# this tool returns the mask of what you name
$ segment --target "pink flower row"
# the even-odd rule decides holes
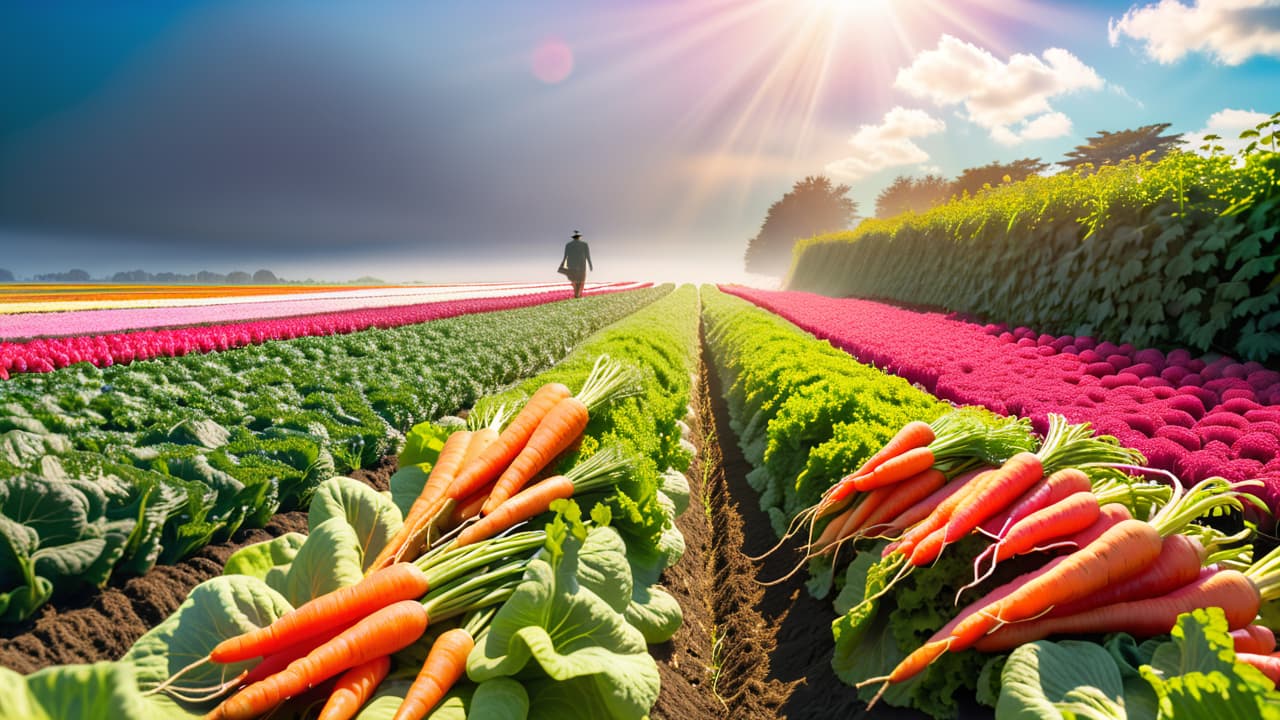
[[[1255,363],[1239,363],[1228,357],[1198,358],[1181,349],[1166,353],[1082,337],[1041,335],[1027,328],[975,324],[949,314],[915,311],[866,300],[832,298],[800,292],[778,292],[728,286],[723,289],[773,312],[868,363],[909,380],[941,398],[962,404],[978,404],[997,412],[1030,417],[1042,432],[1049,412],[1060,412],[1074,422],[1088,421],[1100,432],[1144,453],[1150,466],[1172,471],[1187,483],[1218,475],[1233,480],[1260,478],[1268,485],[1262,493],[1273,509],[1280,508],[1280,374]]]
[[[572,295],[566,288],[547,292],[352,310],[236,323],[144,330],[135,332],[35,339],[23,342],[0,342],[0,379],[8,379],[12,373],[47,372],[80,362],[88,362],[100,368],[145,359],[219,351],[274,340],[347,333],[373,328],[384,329],[466,314],[514,309],[567,299]],[[617,283],[595,289],[595,293],[615,292],[645,287],[649,284]]]

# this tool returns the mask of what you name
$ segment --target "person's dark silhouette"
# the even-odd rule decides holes
[[[572,283],[575,298],[581,297],[588,268],[594,270],[591,260],[588,244],[582,241],[580,232],[576,231],[572,235],[572,240],[566,244],[560,267],[560,271],[564,273]]]

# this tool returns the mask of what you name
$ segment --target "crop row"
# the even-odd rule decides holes
[[[495,542],[511,546],[546,529],[544,546],[533,555],[508,554],[524,567],[517,583],[501,582],[495,614],[478,611],[454,621],[433,618],[424,637],[391,655],[390,672],[357,718],[383,720],[392,717],[433,642],[449,627],[481,628],[465,661],[466,675],[427,717],[439,719],[637,718],[646,716],[657,698],[661,680],[646,643],[667,641],[682,622],[679,605],[655,583],[664,568],[680,559],[685,545],[673,518],[688,505],[688,487],[679,471],[691,458],[681,438],[681,421],[687,414],[697,326],[696,289],[684,288],[594,335],[557,367],[501,395],[483,399],[473,411],[481,416],[501,404],[524,400],[537,386],[562,381],[577,389],[604,354],[636,371],[637,393],[594,409],[580,447],[558,464],[561,470],[606,448],[616,448],[639,463],[612,493],[592,493],[537,519],[522,532]],[[51,667],[26,676],[0,669],[0,714],[20,710],[30,716],[69,717],[56,688],[76,697],[80,717],[199,717],[214,701],[187,702],[153,690],[225,637],[268,624],[304,601],[359,581],[379,547],[395,535],[436,456],[423,465],[404,464],[392,479],[391,497],[343,477],[324,482],[311,501],[308,536],[293,534],[240,550],[228,562],[226,574],[198,586],[177,611],[144,636],[117,662]],[[222,682],[224,671],[253,666],[252,662],[189,668],[171,690]],[[273,717],[309,716],[323,699],[310,691],[271,711]],[[439,433],[442,426],[427,422],[413,428],[412,449]],[[426,596],[422,603],[445,611],[450,588]]]
[[[1172,472],[1189,483],[1220,475],[1232,480],[1262,478],[1268,485],[1260,493],[1273,509],[1280,509],[1280,374],[1255,362],[1239,363],[1226,356],[1207,361],[1180,349],[1166,353],[1082,337],[1042,335],[1023,327],[982,326],[936,312],[920,312],[866,300],[829,298],[800,292],[774,292],[740,288],[727,290],[781,316],[865,362],[895,374],[947,400],[961,404],[981,405],[999,413],[1030,417],[1043,432],[1049,413],[1060,413],[1073,422],[1090,422],[1094,428],[1143,453],[1150,466]]]
[[[1261,560],[1247,577],[1223,567],[1248,566],[1249,548],[1190,522],[1216,505],[1240,508],[1239,491],[1218,480],[1162,507],[1171,490],[1166,485],[1134,483],[1106,465],[1131,462],[1113,440],[1093,437],[1086,426],[1070,429],[1059,419],[1043,442],[1026,437],[1027,423],[964,410],[942,414],[943,404],[899,379],[863,365],[773,315],[736,298],[709,291],[703,295],[708,348],[724,384],[731,420],[756,475],[809,496],[798,509],[765,485],[762,500],[775,516],[775,531],[794,517],[817,519],[810,539],[810,592],[822,598],[838,587],[832,668],[865,699],[914,708],[936,718],[957,718],[965,698],[996,707],[997,717],[1061,717],[1075,696],[1086,697],[1109,717],[1157,717],[1157,705],[1182,713],[1203,703],[1197,672],[1210,673],[1232,687],[1214,692],[1219,716],[1246,717],[1277,697],[1272,684],[1233,656],[1242,646],[1226,630],[1244,630],[1261,611],[1274,622],[1277,573],[1275,555]],[[1062,471],[1084,486],[1071,497],[1084,523],[1052,530],[1078,519],[1028,519],[1051,544],[1056,532],[1113,538],[1142,527],[1146,542],[1121,543],[1113,555],[1133,562],[1108,572],[1099,567],[1087,588],[1079,578],[1038,582],[1061,597],[1062,611],[1089,602],[1106,587],[1138,572],[1163,577],[1152,562],[1163,553],[1161,535],[1179,536],[1163,544],[1201,548],[1178,567],[1178,586],[1161,579],[1172,603],[1125,615],[1067,614],[1063,618],[1134,635],[1113,635],[1106,647],[1090,642],[1031,642],[1073,626],[1063,619],[1032,622],[1055,607],[1030,606],[1030,586],[1049,558],[1039,546],[1024,557],[1004,560],[993,577],[984,561],[997,544],[971,531],[960,516],[994,534],[1005,533],[997,513],[1055,482],[1027,469],[1041,464],[1045,476],[1057,468],[1085,468]],[[1228,603],[1211,599],[1208,589],[1232,582],[1249,588],[1224,617],[1198,609]],[[898,509],[875,524],[869,519],[901,492],[921,498],[910,510]],[[1101,565],[1108,553],[1075,552],[1070,543],[1061,567]],[[902,427],[903,409],[912,421],[929,420],[934,428],[918,441]],[[885,440],[849,442],[848,422]],[[998,605],[996,590],[1026,598],[1021,607]],[[1027,620],[999,630],[999,617],[1025,612]],[[1192,668],[1185,660],[1200,653],[1217,658],[1210,664]],[[986,478],[978,470],[1010,459],[1008,468]],[[796,435],[795,417],[807,417],[807,436]],[[959,603],[962,592],[976,586],[976,603]],[[1210,554],[1225,565],[1200,573]],[[847,567],[832,566],[838,540],[837,557],[854,557]],[[896,455],[881,452],[889,436],[895,436]],[[1140,646],[1134,638],[1160,636],[1174,629],[1175,638],[1158,637]],[[930,525],[932,517],[950,506],[955,513]],[[826,406],[843,409],[834,419],[820,410]],[[894,524],[920,506],[924,513]],[[1274,638],[1257,646],[1273,653]],[[886,547],[879,534],[900,541]],[[895,480],[890,465],[904,468]],[[774,477],[785,466],[790,477]]]
[[[1141,346],[1189,347],[1203,352],[1216,347],[1240,357],[1264,361],[1280,354],[1280,284],[1273,282],[1280,253],[1280,153],[1259,150],[1234,167],[1232,158],[1173,153],[1159,162],[1135,162],[1008,183],[921,213],[865,222],[851,232],[813,238],[797,245],[788,288],[832,295],[888,299],[970,313],[991,321],[1035,327],[1054,334],[1093,335]]]
[[[257,303],[230,308],[211,306],[140,311],[118,310],[94,311],[86,313],[30,314],[13,317],[0,315],[1,335],[12,337],[39,334],[59,335],[28,340],[0,342],[0,379],[27,372],[48,372],[84,361],[100,368],[160,357],[215,352],[275,340],[349,333],[372,328],[387,329],[465,314],[513,309],[569,298],[568,290],[515,293],[488,289],[483,296],[406,305],[396,297],[384,299],[391,307],[366,306],[375,301],[358,297],[344,302],[362,305],[356,309],[333,311],[325,308],[334,302],[308,300],[291,302],[292,311]],[[213,311],[260,319],[210,324],[227,318]],[[635,284],[603,288],[603,292],[635,288]],[[125,327],[157,328],[130,332],[116,332]]]
[[[23,375],[0,385],[0,534],[13,550],[0,559],[0,618],[26,618],[54,594],[102,584],[114,570],[141,574],[157,562],[173,562],[245,525],[260,526],[280,508],[303,507],[317,484],[334,473],[370,465],[398,446],[406,429],[422,420],[471,405],[480,397],[555,363],[586,335],[666,294],[670,288],[655,288],[502,312],[468,315],[400,328],[268,343],[214,355],[182,357],[100,369],[83,363],[55,373]]]

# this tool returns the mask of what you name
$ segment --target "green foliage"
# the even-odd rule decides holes
[[[1022,181],[1029,177],[1043,174],[1049,166],[1036,158],[1026,158],[1006,163],[993,162],[986,165],[965,169],[948,187],[947,196],[962,197],[975,195],[988,187],[995,187],[1005,183]]]
[[[1072,169],[1088,167],[1090,169],[1110,164],[1116,164],[1128,159],[1149,159],[1155,162],[1176,149],[1182,138],[1182,134],[1166,135],[1160,134],[1170,127],[1170,123],[1159,123],[1118,131],[1099,131],[1097,135],[1090,136],[1085,144],[1079,145],[1066,154],[1066,159],[1057,163]]]
[[[888,218],[906,212],[923,212],[948,200],[952,191],[952,184],[940,176],[930,174],[920,178],[905,176],[898,176],[876,196],[876,218]]]
[[[478,642],[467,660],[467,675],[476,682],[517,675],[536,690],[530,693],[530,717],[633,718],[644,717],[657,698],[659,683],[658,668],[649,653],[642,633],[627,622],[623,612],[631,599],[630,577],[622,539],[613,528],[595,528],[583,538],[564,533],[554,549],[549,535],[548,550],[531,560],[520,585],[495,616],[487,633]],[[535,681],[543,676],[557,682],[553,694],[544,695]],[[573,697],[567,704],[556,699]]]
[[[758,235],[750,239],[745,254],[745,268],[751,272],[780,275],[784,272],[793,246],[799,239],[847,228],[856,214],[856,203],[846,196],[851,187],[844,185],[835,186],[826,176],[809,176],[794,185],[792,189],[770,207]]]
[[[1114,634],[1102,644],[1074,640],[1040,641],[1023,645],[1010,654],[1002,672],[1002,686],[996,706],[996,720],[1056,720],[1062,717],[1143,720],[1174,720],[1204,718],[1280,718],[1280,692],[1254,667],[1237,661],[1223,611],[1219,608],[1207,608],[1180,615],[1172,634],[1139,644],[1126,634]]]
[[[1280,241],[1280,154],[1258,147],[1239,159],[1174,152],[1158,162],[1137,160],[1099,167],[1096,173],[1068,172],[1000,185],[918,214],[865,222],[852,231],[804,240],[796,246],[788,287],[827,294],[885,298],[965,312],[999,322],[1036,327],[1045,332],[1097,336],[1141,346],[1187,347],[1201,351],[1217,350],[1248,359],[1267,360],[1280,355],[1280,283],[1275,282]]]
[[[266,343],[214,354],[161,359],[102,369],[80,364],[53,373],[20,375],[0,385],[0,483],[19,483],[23,475],[62,481],[47,492],[63,493],[71,482],[108,489],[93,518],[70,525],[88,533],[76,541],[31,540],[29,530],[13,529],[31,520],[14,506],[0,508],[0,534],[14,549],[12,562],[0,560],[0,620],[25,618],[53,594],[104,582],[114,568],[143,573],[156,562],[174,562],[244,526],[261,526],[280,509],[306,507],[317,486],[334,475],[374,463],[404,443],[404,433],[418,422],[468,406],[484,395],[548,367],[593,332],[670,292],[668,288],[656,288],[500,312],[455,317],[401,328]],[[68,496],[61,503],[69,509],[85,504]]]

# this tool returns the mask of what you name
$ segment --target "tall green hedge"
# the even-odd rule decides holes
[[[1280,153],[1256,150],[1242,157],[1207,157],[1177,152],[1158,162],[1132,162],[1001,185],[922,213],[864,222],[853,231],[812,238],[797,244],[787,285],[791,289],[883,299],[941,307],[1015,325],[1028,325],[1044,332],[1095,336],[1140,346],[1185,347],[1259,360],[1280,358],[1280,236]]]

